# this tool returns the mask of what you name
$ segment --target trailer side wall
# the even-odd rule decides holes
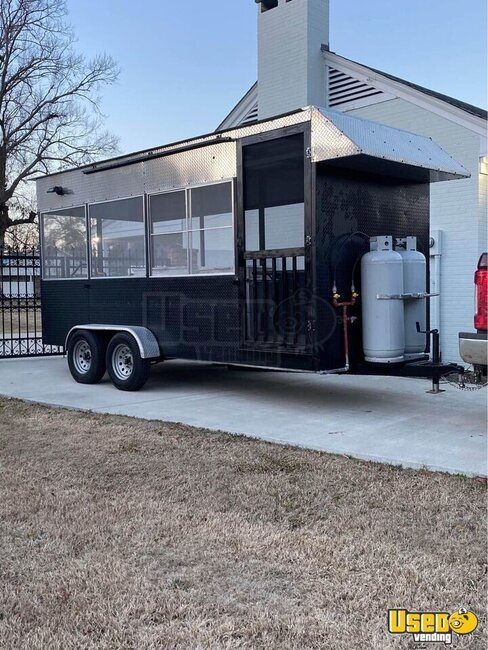
[[[321,162],[316,169],[316,232],[315,236],[316,274],[316,351],[321,371],[343,367],[345,361],[341,312],[331,307],[332,288],[335,274],[338,293],[344,301],[350,300],[353,271],[355,266],[354,281],[356,290],[361,293],[359,257],[370,249],[364,236],[389,235],[394,237],[417,236],[418,249],[428,258],[429,230],[429,185],[410,182],[340,169]],[[349,310],[349,315],[358,319],[349,325],[351,360],[353,364],[363,360],[361,334],[362,323],[359,298],[357,305]],[[342,236],[353,232],[362,233],[348,239]]]

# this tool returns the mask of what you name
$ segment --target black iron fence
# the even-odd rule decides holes
[[[43,356],[63,354],[63,347],[44,345],[42,337],[41,302],[41,285],[40,281],[41,265],[39,251],[35,249],[23,248],[0,248],[0,358],[6,358],[29,356]]]

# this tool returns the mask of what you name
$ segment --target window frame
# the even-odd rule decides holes
[[[315,227],[314,221],[315,217],[313,199],[314,194],[313,183],[314,174],[308,154],[311,146],[311,127],[309,122],[304,121],[293,125],[281,127],[265,133],[249,135],[240,139],[238,146],[238,176],[241,194],[238,218],[238,230],[243,233],[242,239],[241,252],[243,256],[259,253],[267,253],[277,257],[282,256],[288,256],[292,250],[294,255],[305,254],[306,264],[312,264],[314,257],[311,253],[312,248],[313,234]],[[246,212],[257,208],[246,209],[246,199],[244,190],[246,170],[245,161],[245,151],[247,147],[286,139],[300,134],[303,139],[303,165],[304,246],[294,249],[259,249],[255,251],[247,251],[246,246]],[[264,234],[265,223],[258,218],[259,239],[261,240],[261,226]]]
[[[237,267],[236,262],[237,247],[236,244],[236,199],[235,178],[228,178],[210,182],[194,184],[153,193],[147,195],[148,210],[147,211],[148,233],[149,267],[149,277],[161,279],[168,278],[185,278],[235,276]],[[185,191],[185,230],[181,231],[169,231],[162,235],[173,234],[186,234],[188,239],[187,256],[187,271],[184,273],[170,273],[162,275],[157,275],[153,274],[153,265],[154,259],[152,241],[151,237],[158,236],[151,232],[153,226],[152,222],[150,204],[151,197],[180,192]],[[205,273],[193,273],[191,256],[192,244],[192,237],[194,232],[203,232],[211,230],[222,230],[227,229],[232,231],[233,251],[232,271]],[[231,193],[231,213],[232,217],[230,226],[218,226],[213,228],[195,229],[191,228],[191,191],[199,188],[203,188],[226,184],[230,185]]]
[[[176,234],[186,234],[189,238],[188,221],[188,202],[187,187],[183,187],[151,193],[147,195],[147,235],[148,239],[147,244],[149,260],[148,271],[150,278],[168,278],[187,277],[187,273],[170,273],[162,275],[157,275],[153,273],[153,267],[154,258],[152,241],[154,237]],[[151,210],[151,197],[184,192],[185,208],[185,217],[184,215],[185,230],[180,230],[168,231],[164,233],[153,233],[153,224]],[[189,247],[186,248],[186,267],[189,268]]]
[[[86,204],[86,215],[88,226],[88,258],[89,280],[98,280],[129,279],[129,280],[147,278],[148,272],[148,268],[146,235],[147,231],[146,216],[147,211],[146,206],[145,193],[133,195],[89,203]],[[90,206],[101,205],[107,203],[113,203],[132,199],[142,199],[143,228],[143,232],[144,272],[143,276],[130,275],[114,276],[105,276],[93,275],[92,270],[92,233],[90,211]]]
[[[84,212],[86,239],[87,269],[86,275],[79,277],[60,278],[44,276],[44,261],[41,266],[41,280],[46,281],[75,281],[125,279],[158,278],[197,278],[231,276],[236,276],[237,262],[236,223],[237,216],[236,195],[236,181],[235,177],[231,177],[205,183],[198,183],[156,192],[139,194],[85,203],[59,208],[59,211],[73,210],[82,208]],[[132,199],[142,199],[144,249],[144,275],[104,276],[94,275],[92,261],[92,229],[90,211],[91,206],[113,203]],[[150,204],[151,197],[177,192],[185,192],[185,231],[171,231],[163,234],[174,234],[185,233],[188,239],[187,258],[187,269],[185,273],[170,273],[159,276],[153,274],[153,265],[152,236],[153,238]],[[192,233],[209,230],[222,230],[227,229],[232,231],[233,254],[232,271],[204,273],[192,273],[191,253]],[[230,185],[231,195],[231,225],[200,229],[191,229],[191,190],[226,184]],[[42,260],[44,260],[45,242],[44,233],[44,215],[56,215],[56,209],[39,212],[40,222],[40,239]]]
[[[40,241],[41,261],[40,276],[42,281],[50,282],[53,281],[85,281],[89,280],[91,276],[90,259],[90,238],[88,218],[88,211],[86,203],[55,209],[43,211],[39,211],[39,229]],[[46,215],[49,216],[56,215],[57,212],[71,210],[80,209],[81,207],[84,211],[85,227],[87,239],[86,241],[87,267],[87,272],[86,276],[78,277],[56,278],[58,277],[45,277],[44,270],[45,248],[44,225],[44,219]]]

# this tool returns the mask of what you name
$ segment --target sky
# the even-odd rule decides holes
[[[104,89],[102,107],[108,129],[120,137],[120,153],[143,149],[213,131],[257,79],[257,6],[253,0],[67,0],[70,22],[78,39],[77,49],[89,58],[100,52],[108,53],[120,64],[121,72],[117,85]],[[487,104],[487,1],[481,0],[330,0],[330,49],[338,54],[484,108]]]

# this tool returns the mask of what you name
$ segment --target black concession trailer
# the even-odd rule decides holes
[[[429,257],[429,183],[469,176],[466,170],[429,139],[330,110],[310,107],[272,119],[38,178],[37,183],[42,255],[42,315],[44,343],[66,346],[70,369],[75,380],[86,384],[99,381],[107,369],[116,387],[131,391],[143,386],[152,363],[174,358],[310,372],[352,372],[438,376],[442,371],[425,356],[429,338],[424,332],[419,355],[390,355],[390,310],[416,300],[426,314],[428,297],[425,273],[422,291],[382,294],[382,287],[373,287],[373,305],[384,310],[365,323],[361,263],[370,250],[393,257],[393,250],[416,238],[416,249]],[[364,337],[377,337],[383,350],[368,362]],[[420,318],[418,328],[426,333],[428,320]],[[392,273],[385,266],[387,283]]]

